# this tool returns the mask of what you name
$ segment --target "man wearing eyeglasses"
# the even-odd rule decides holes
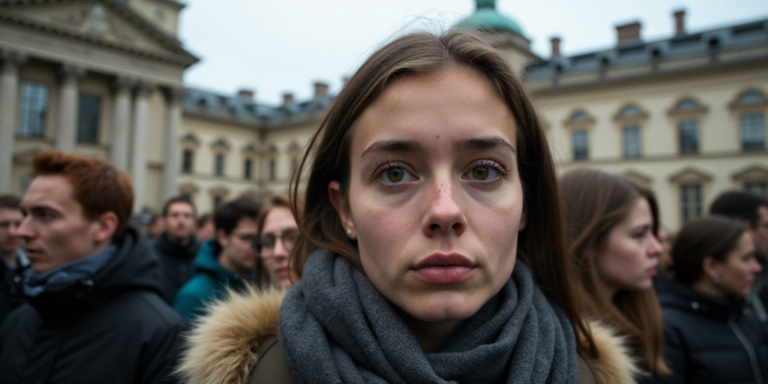
[[[262,205],[248,197],[242,197],[217,207],[214,213],[215,238],[203,244],[193,263],[195,274],[178,292],[174,302],[174,307],[186,320],[190,321],[205,313],[205,307],[212,301],[223,298],[227,288],[238,290],[243,289],[248,281],[253,281],[257,257],[252,245],[257,239],[258,229],[257,218]]]

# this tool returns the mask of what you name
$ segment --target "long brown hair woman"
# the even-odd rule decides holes
[[[570,241],[570,252],[577,269],[581,300],[586,316],[609,325],[627,338],[634,352],[634,356],[645,370],[653,374],[665,374],[669,372],[663,357],[663,329],[660,307],[652,283],[653,276],[658,272],[659,258],[663,249],[656,237],[659,227],[658,208],[654,194],[648,189],[632,182],[624,177],[590,169],[580,169],[566,173],[560,180],[567,228]]]
[[[237,378],[261,382],[428,383],[559,383],[594,382],[598,378],[591,368],[616,374],[603,382],[620,382],[627,379],[629,366],[607,366],[599,357],[613,357],[622,350],[608,349],[611,337],[596,338],[580,315],[577,297],[572,291],[571,261],[567,256],[554,166],[544,131],[521,82],[514,76],[505,57],[472,33],[452,32],[438,36],[421,32],[401,37],[374,53],[345,85],[313,138],[297,174],[307,173],[305,213],[298,221],[301,232],[294,246],[291,265],[300,280],[286,295],[273,328],[250,329],[249,337],[258,340],[257,346],[239,343],[255,352],[246,369],[233,369]],[[225,350],[211,332],[200,329],[222,323],[217,308],[193,337],[192,353]],[[196,382],[228,381],[209,373],[222,369],[221,354],[208,364],[185,360]],[[300,189],[299,177],[291,185],[294,197]]]

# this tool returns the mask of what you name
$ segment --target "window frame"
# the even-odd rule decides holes
[[[15,128],[15,135],[21,138],[38,139],[46,138],[46,134],[51,101],[51,88],[49,84],[43,82],[32,80],[21,80],[19,88],[19,103],[17,112],[18,116],[17,126]],[[24,88],[28,85],[38,87],[38,89],[45,90],[42,106],[42,110],[38,111],[32,111],[29,113],[25,113],[25,109],[31,109],[31,107],[25,108],[27,100],[33,98],[33,96],[25,97],[25,90],[30,88]],[[34,131],[27,129],[22,129],[22,125],[26,122],[31,112],[40,113],[39,120],[38,129]]]
[[[76,141],[78,144],[99,145],[102,134],[101,136],[101,121],[103,114],[103,105],[104,105],[102,96],[88,93],[79,93],[78,98],[78,107]],[[94,138],[94,141],[85,140],[84,135],[88,132],[84,132],[84,121],[83,110],[85,103],[83,102],[89,98],[91,98],[97,102],[95,117],[92,119],[96,126],[91,127]]]

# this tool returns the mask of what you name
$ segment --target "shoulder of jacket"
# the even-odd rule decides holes
[[[177,373],[183,378],[183,382],[191,384],[214,383],[232,383],[241,384],[245,382],[251,369],[256,363],[259,342],[265,335],[276,333],[280,305],[285,295],[285,291],[277,289],[261,291],[249,286],[241,292],[229,291],[223,300],[213,302],[208,309],[206,315],[198,318],[187,338],[185,349]]]
[[[591,320],[588,322],[595,343],[598,350],[598,358],[585,357],[586,361],[593,370],[598,378],[600,383],[608,384],[619,383],[635,383],[634,377],[640,376],[641,372],[633,357],[630,349],[626,344],[625,338],[621,336],[609,326],[597,321]]]

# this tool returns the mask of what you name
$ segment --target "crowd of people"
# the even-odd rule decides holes
[[[716,197],[707,214],[686,224],[675,234],[662,227],[654,192],[623,177],[592,169],[578,169],[557,177],[545,131],[524,88],[501,55],[472,33],[451,31],[443,35],[416,33],[399,38],[375,52],[347,82],[311,143],[296,174],[308,174],[307,180],[293,179],[290,197],[277,196],[263,203],[244,196],[221,204],[211,215],[199,215],[193,202],[184,196],[171,198],[144,231],[130,224],[134,198],[130,178],[102,160],[54,151],[37,154],[32,162],[33,179],[23,197],[0,195],[0,383],[19,383],[765,383],[768,378],[768,252],[768,200],[745,192],[731,191]]]

